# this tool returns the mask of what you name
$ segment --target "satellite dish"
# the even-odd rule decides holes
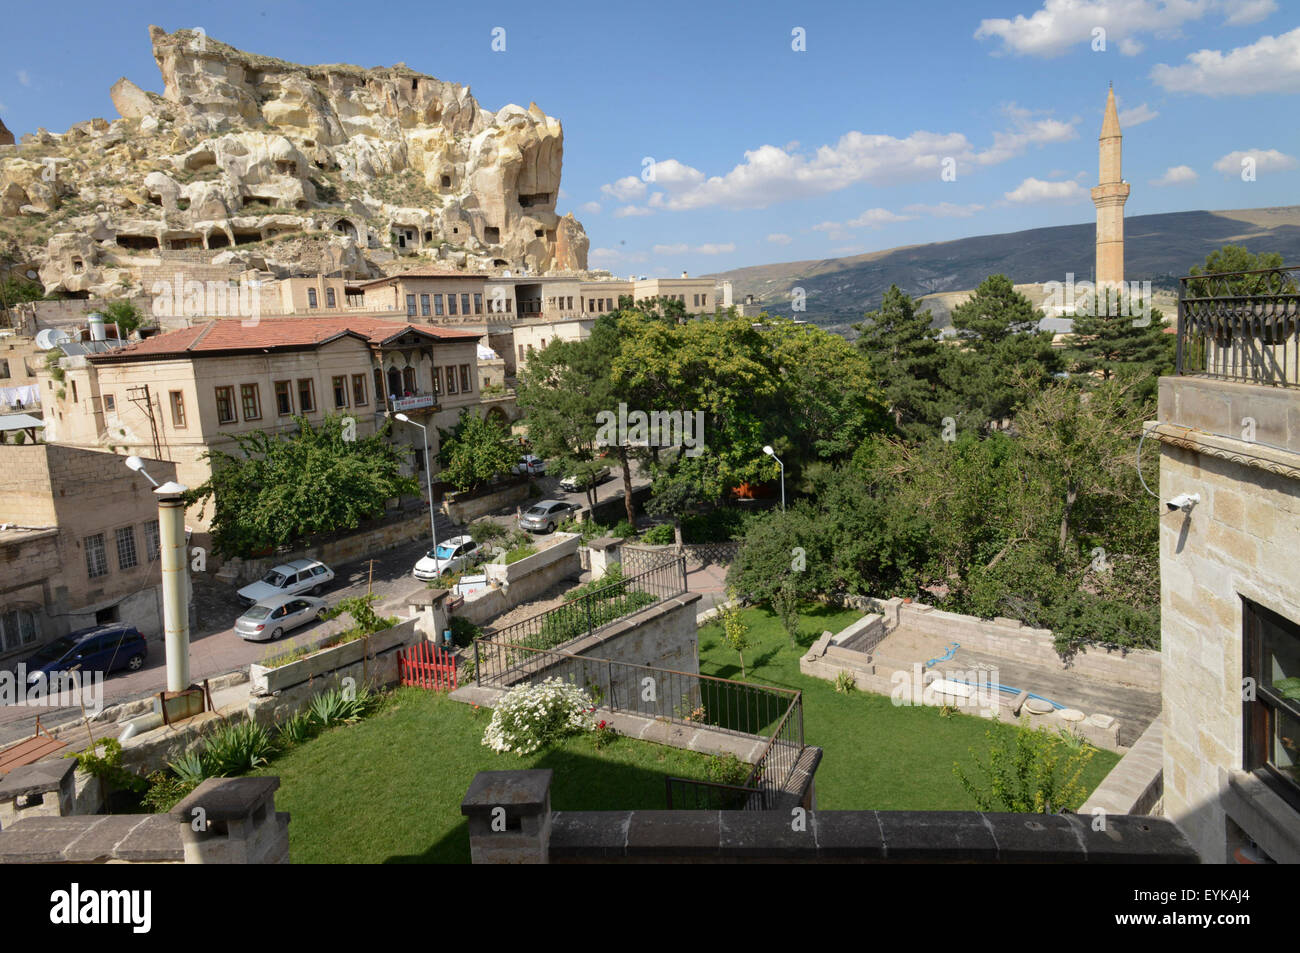
[[[39,331],[35,339],[37,348],[41,350],[49,350],[71,341],[71,339],[67,332],[61,329],[49,328]]]

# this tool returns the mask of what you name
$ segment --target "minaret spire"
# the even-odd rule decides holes
[[[1096,242],[1096,284],[1099,291],[1104,287],[1121,285],[1124,279],[1123,228],[1123,208],[1130,192],[1130,186],[1123,181],[1121,164],[1122,138],[1113,85],[1109,88],[1099,142],[1099,184],[1090,192],[1097,211]]]

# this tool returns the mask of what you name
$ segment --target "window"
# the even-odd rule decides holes
[[[156,519],[144,523],[144,532],[146,547],[146,557],[149,562],[157,560],[160,554],[160,532],[159,523]]]
[[[416,296],[413,294],[406,295],[407,316],[416,316]]]
[[[565,300],[566,300],[566,307],[569,311],[573,309],[573,300],[571,296],[567,296]]]
[[[414,395],[417,390],[414,367],[408,366],[403,369],[402,375],[404,391]]]
[[[461,296],[461,313],[464,315],[470,315],[470,295],[464,292]]]
[[[237,422],[234,401],[233,387],[218,387],[215,389],[218,424],[228,424]]]
[[[314,309],[318,308],[318,296],[315,288],[309,288],[307,291],[309,308]]]
[[[352,380],[353,402],[354,406],[366,406],[368,402],[366,395],[366,380],[364,374],[352,374]]]
[[[345,376],[336,376],[332,378],[332,385],[334,400],[334,404],[336,409],[348,407],[347,381]]]
[[[111,412],[115,412],[115,396],[112,394],[105,394],[103,398],[105,411]]]
[[[89,578],[97,578],[107,574],[108,570],[106,556],[104,535],[102,533],[85,538],[83,542],[85,550]]]
[[[454,394],[458,393],[455,369],[455,367],[450,366],[446,368],[446,382],[448,394]]]
[[[307,414],[315,411],[314,398],[313,379],[298,379],[299,410],[303,414]]]
[[[524,345],[518,345],[518,362],[522,363],[526,361],[526,354]]]
[[[447,307],[449,315],[457,315],[457,303],[455,294],[447,294]]]
[[[274,384],[277,412],[278,416],[288,416],[293,414],[293,406],[290,381],[278,381]]]
[[[259,391],[258,384],[242,384],[241,389],[241,400],[244,421],[257,420],[261,418]]]
[[[119,569],[124,571],[136,567],[139,563],[133,526],[126,526],[116,530],[116,544]]]
[[[177,428],[183,428],[186,426],[185,419],[185,413],[183,392],[179,391],[170,391],[169,394],[173,426]]]
[[[479,315],[483,314],[483,297],[481,293],[474,293],[474,314]]]
[[[441,393],[442,389],[441,384],[442,375],[441,368],[434,366],[431,375],[432,381],[433,393],[436,395]]]
[[[39,639],[39,629],[34,611],[19,608],[4,611],[0,618],[0,630],[2,630],[2,651],[9,652],[34,644]]]
[[[76,403],[78,402],[78,392],[77,383],[74,379],[71,383],[73,402]]]
[[[1244,702],[1245,768],[1265,775],[1293,807],[1300,809],[1300,625],[1248,600],[1243,599],[1244,657],[1243,675],[1254,684],[1254,698]]]
[[[332,309],[336,307],[336,291],[332,288],[326,288],[326,295],[327,307]]]
[[[700,303],[702,307],[707,307],[707,293],[705,294],[701,294],[700,299]]]
[[[461,391],[467,393],[472,390],[470,380],[470,367],[468,364],[460,365]]]
[[[10,376],[9,364],[7,359],[0,359],[0,379],[8,379]]]
[[[429,316],[431,312],[430,309],[430,297],[428,293],[420,295],[421,316]]]

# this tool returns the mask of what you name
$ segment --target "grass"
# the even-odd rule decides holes
[[[276,810],[291,812],[290,855],[295,863],[469,863],[468,827],[458,808],[475,774],[485,770],[553,768],[552,805],[555,810],[664,809],[666,775],[705,779],[709,759],[701,754],[623,737],[597,752],[594,732],[569,738],[560,744],[528,756],[495,753],[480,742],[492,714],[417,688],[400,688],[384,710],[354,725],[333,729],[289,750],[252,774],[279,776]]]
[[[825,753],[816,775],[818,808],[828,810],[977,810],[974,800],[963,790],[952,768],[957,761],[969,772],[973,765],[972,747],[984,758],[988,750],[987,730],[1014,738],[1016,727],[965,714],[942,717],[938,707],[896,707],[887,696],[861,691],[838,694],[833,683],[801,674],[797,662],[824,629],[835,632],[861,617],[861,612],[818,606],[803,608],[797,648],[793,650],[777,618],[767,608],[751,608],[741,611],[755,644],[745,652],[747,681],[802,690],[806,743],[822,747]],[[734,679],[741,679],[738,655],[721,644],[721,625],[713,624],[699,628],[700,673]],[[1082,778],[1091,792],[1120,758],[1113,751],[1097,750]]]

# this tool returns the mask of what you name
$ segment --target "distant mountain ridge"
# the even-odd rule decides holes
[[[789,313],[791,288],[802,287],[806,294],[806,318],[828,326],[859,320],[862,314],[879,306],[882,294],[893,283],[914,296],[973,289],[990,274],[1003,273],[1019,284],[1064,280],[1069,272],[1079,281],[1092,279],[1095,249],[1094,223],[1049,227],[889,249],[846,258],[801,261],[740,268],[710,276],[732,282],[737,302],[749,293],[776,313]],[[1155,289],[1176,290],[1177,279],[1225,243],[1243,245],[1253,252],[1279,252],[1288,263],[1300,259],[1300,205],[1243,210],[1179,212],[1129,217],[1125,223],[1125,273],[1128,281],[1151,281]]]

